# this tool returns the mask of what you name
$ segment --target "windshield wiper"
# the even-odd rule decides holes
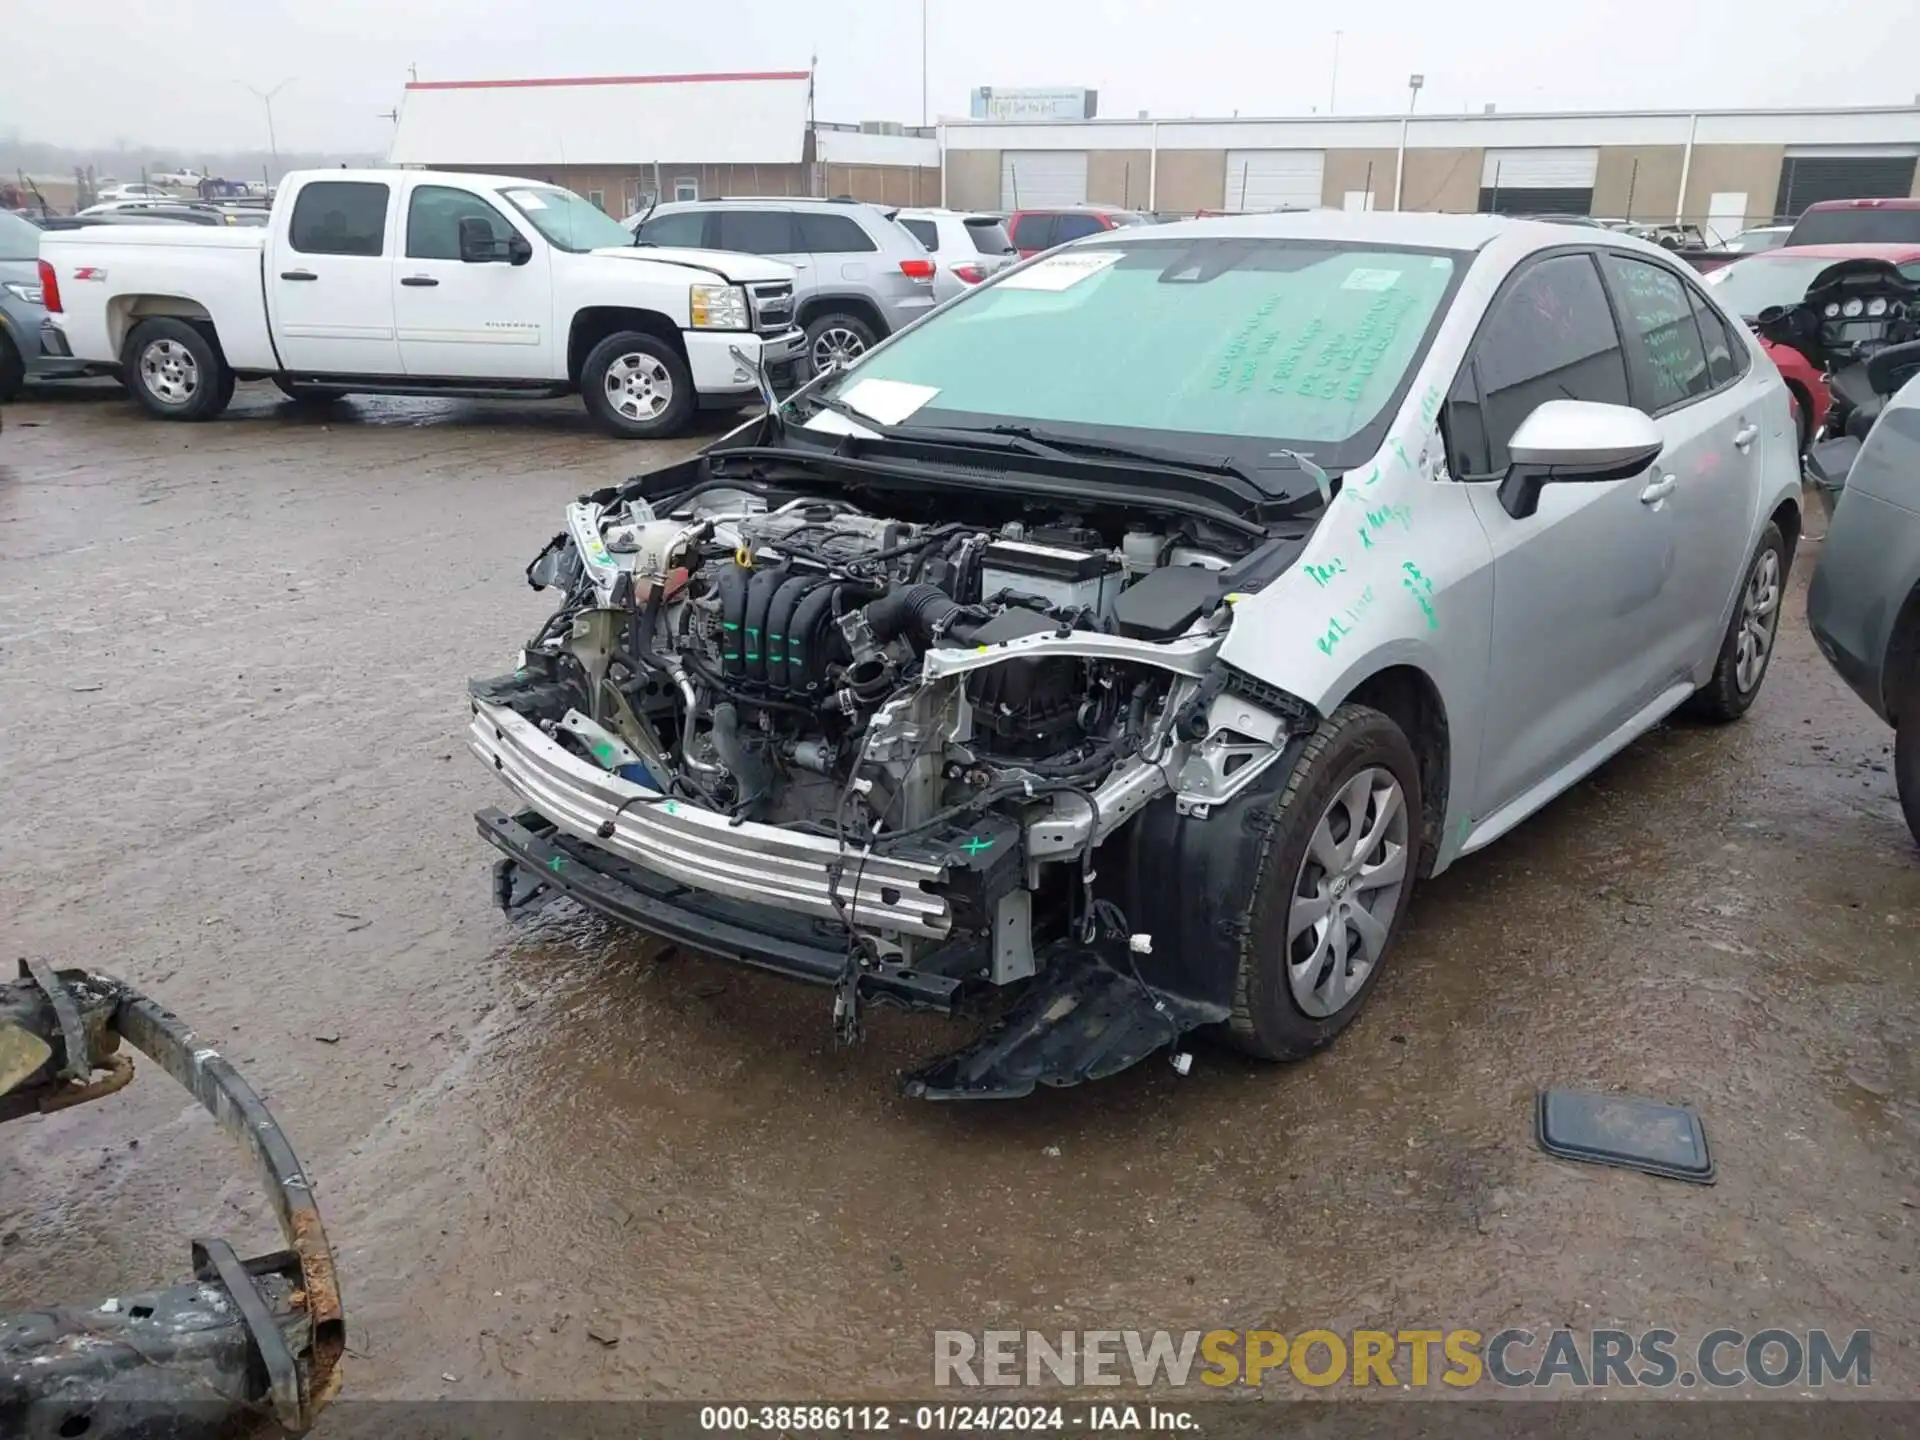
[[[1230,476],[1258,490],[1264,489],[1253,473],[1225,456],[1199,454],[1104,440],[1085,439],[1016,423],[999,423],[987,427],[935,430],[904,426],[901,433],[906,439],[921,434],[947,439],[989,434],[1023,442],[1029,453],[1047,455],[1052,458],[1097,457],[1139,461],[1152,466]]]

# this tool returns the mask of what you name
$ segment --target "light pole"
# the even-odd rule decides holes
[[[1329,115],[1336,113],[1337,103],[1337,87],[1340,47],[1343,30],[1335,29],[1334,39],[1330,88]]]
[[[263,91],[245,82],[240,82],[263,102],[269,134],[269,143],[273,164],[278,167],[277,146],[271,111],[271,101],[286,85],[292,83],[292,76],[270,89]]]
[[[1415,107],[1418,93],[1424,83],[1424,74],[1415,73],[1410,76],[1409,81],[1410,96],[1409,103],[1409,114]]]

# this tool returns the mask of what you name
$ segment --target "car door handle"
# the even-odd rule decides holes
[[[319,278],[315,273],[305,270],[281,271],[280,279],[291,281],[314,281]]]
[[[1656,506],[1670,496],[1676,486],[1676,478],[1670,474],[1646,486],[1639,495],[1642,504]]]
[[[402,278],[400,282],[403,286],[418,287],[433,287],[438,285],[438,280],[429,276],[414,275]]]
[[[1734,445],[1744,452],[1750,448],[1759,435],[1760,431],[1758,425],[1749,423],[1735,433],[1733,440]]]

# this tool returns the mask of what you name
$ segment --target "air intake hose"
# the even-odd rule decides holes
[[[936,586],[928,582],[894,588],[865,607],[866,620],[876,640],[882,643],[904,636],[920,650],[930,645],[937,629],[950,626],[954,617],[965,609]]]

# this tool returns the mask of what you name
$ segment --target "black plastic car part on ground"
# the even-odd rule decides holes
[[[0,1122],[62,1111],[115,1093],[133,1079],[133,1064],[120,1050],[122,1040],[151,1058],[191,1093],[253,1158],[286,1242],[284,1249],[242,1260],[224,1240],[202,1238],[191,1243],[193,1278],[171,1287],[0,1316],[0,1435],[28,1440],[64,1436],[181,1440],[203,1436],[306,1431],[337,1391],[346,1331],[332,1257],[310,1187],[292,1147],[255,1092],[226,1060],[163,1007],[108,976],[23,961],[20,979],[0,984]]]

